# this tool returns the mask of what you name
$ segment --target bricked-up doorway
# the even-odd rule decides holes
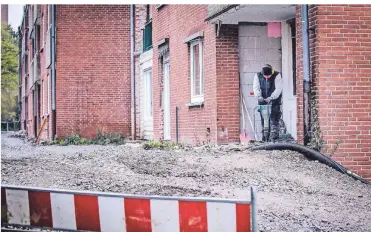
[[[250,138],[254,138],[254,126],[259,140],[262,138],[260,116],[258,112],[254,109],[258,105],[253,93],[253,80],[256,73],[259,72],[264,64],[270,64],[275,70],[280,71],[282,70],[281,37],[269,37],[267,23],[241,23],[239,26],[239,48],[240,78],[241,82],[240,83],[247,110],[248,115],[244,118],[241,117],[241,121],[245,119],[245,127],[240,130],[246,129],[246,130]],[[244,108],[240,107],[241,111]],[[241,127],[244,126],[242,122]],[[254,118],[254,113],[255,115],[255,121]]]
[[[259,113],[255,109],[258,104],[253,92],[253,79],[255,74],[260,71],[262,66],[266,64],[272,65],[273,69],[281,73],[283,79],[282,118],[285,123],[288,132],[295,138],[297,134],[296,123],[297,119],[296,104],[296,93],[294,93],[293,62],[291,27],[287,22],[282,22],[264,23],[240,23],[239,28],[239,57],[242,93],[245,101],[248,112],[244,111],[246,118],[241,117],[241,126],[241,130],[246,129],[250,138],[254,138],[254,129],[257,135],[257,139],[261,141],[261,121]],[[271,32],[272,28],[276,28],[276,32]],[[246,120],[243,125],[242,120]],[[240,106],[240,110],[244,109]],[[244,124],[245,128],[242,128]]]

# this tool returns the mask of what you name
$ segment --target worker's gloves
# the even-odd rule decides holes
[[[268,103],[270,103],[272,101],[272,97],[269,97],[264,100]]]
[[[258,97],[258,103],[261,103],[259,104],[264,103],[264,98],[262,97]]]

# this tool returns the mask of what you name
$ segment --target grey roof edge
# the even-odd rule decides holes
[[[220,11],[212,15],[205,19],[205,22],[207,22],[214,18],[219,16],[233,8],[234,8],[240,5],[241,4],[232,4],[234,5],[229,5],[231,6],[227,7]]]

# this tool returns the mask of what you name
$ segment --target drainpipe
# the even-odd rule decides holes
[[[54,140],[56,136],[56,72],[55,68],[56,56],[56,52],[55,25],[55,8],[56,8],[54,4],[53,3],[50,7],[51,17],[52,21],[51,32],[51,80],[52,84],[51,88],[52,94],[51,98],[52,100],[52,123],[53,121],[52,130],[52,139]]]
[[[310,94],[310,71],[309,66],[310,68],[309,45],[309,41],[308,18],[308,5],[303,5],[301,6],[302,28],[302,38],[303,60],[303,101],[304,105],[303,110],[304,110],[303,114],[304,118],[304,145],[307,145],[310,140],[310,113],[309,104],[310,98],[309,100]]]
[[[179,112],[179,108],[180,107],[176,106],[176,142],[178,145],[179,141],[179,114],[178,116]]]
[[[130,63],[131,87],[131,133],[132,141],[136,139],[136,121],[135,114],[136,116],[135,101],[135,79],[134,74],[135,76],[134,69],[134,9],[135,11],[134,6],[132,3],[130,6]]]
[[[22,33],[20,25],[18,28],[18,89],[17,108],[17,113],[18,121],[21,122],[21,109],[20,104],[22,96],[22,88],[20,88],[21,84],[22,68],[22,60],[23,56],[22,49]],[[23,82],[22,85],[24,84]]]

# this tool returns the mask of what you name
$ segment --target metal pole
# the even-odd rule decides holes
[[[9,130],[9,123],[7,121],[7,133]]]
[[[308,5],[303,5],[301,6],[302,28],[302,36],[303,58],[303,102],[304,108],[303,106],[304,124],[304,146],[305,144],[306,146],[309,141],[310,137],[309,133],[310,131],[310,124],[309,120],[310,115],[309,111],[309,107],[310,79],[310,61],[309,42],[308,19]]]
[[[177,105],[176,108],[176,142],[177,144],[179,140],[179,136],[178,123],[178,113],[179,109]]]
[[[133,4],[131,4],[130,7],[130,66],[131,86],[131,130],[132,140],[136,140],[136,121],[135,102],[135,87],[134,58],[134,22],[135,8]]]
[[[52,123],[53,121],[52,130],[52,139],[54,140],[56,136],[56,69],[55,65],[56,61],[56,30],[55,32],[56,24],[56,19],[55,12],[56,6],[53,4],[50,6],[52,23],[51,30],[51,80],[51,85],[52,97],[51,95],[52,103]]]
[[[251,187],[251,200],[252,216],[252,232],[257,232],[258,230],[257,217],[256,200],[256,187],[252,186]]]

